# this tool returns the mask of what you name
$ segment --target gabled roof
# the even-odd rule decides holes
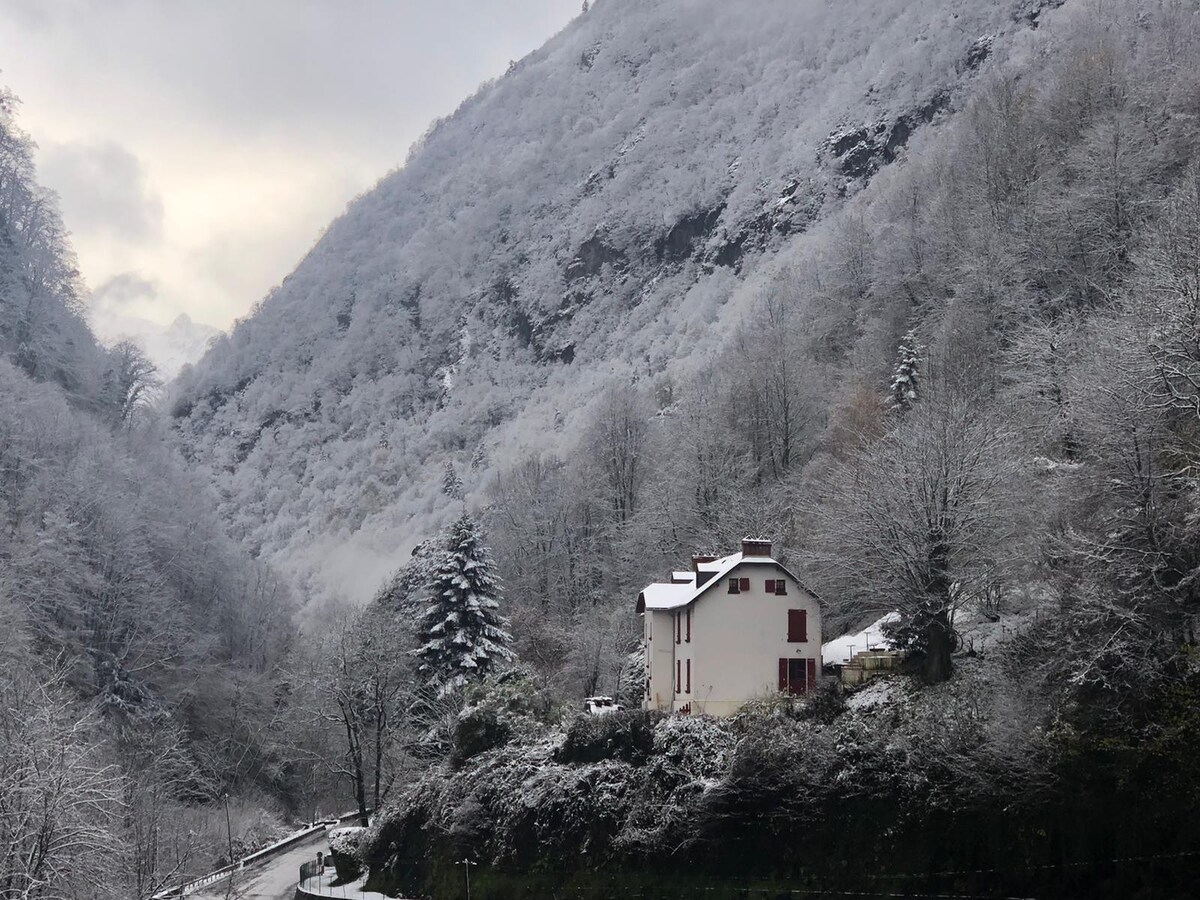
[[[739,552],[708,562],[702,562],[697,565],[698,572],[706,576],[700,584],[696,584],[696,573],[674,572],[672,577],[687,575],[690,580],[684,583],[653,583],[645,587],[638,596],[638,613],[648,610],[671,610],[687,606],[716,584],[721,583],[725,576],[742,563],[772,565],[780,569],[805,590],[804,585],[785,567],[770,556],[748,556]]]

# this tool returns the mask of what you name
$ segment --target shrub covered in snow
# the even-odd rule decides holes
[[[330,855],[339,880],[344,882],[358,877],[362,871],[363,859],[362,852],[367,829],[359,826],[336,828],[329,832]]]
[[[643,710],[624,710],[601,716],[581,715],[570,725],[565,741],[555,757],[562,762],[586,763],[612,759],[640,765],[651,754],[654,743],[654,726],[662,718],[662,714]]]
[[[557,723],[561,715],[560,708],[528,669],[513,669],[468,688],[466,698],[467,704],[458,717],[453,738],[451,759],[455,766],[480,753],[503,745],[515,735],[534,735]]]

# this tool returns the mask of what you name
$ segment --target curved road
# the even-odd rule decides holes
[[[315,859],[318,851],[329,854],[327,833],[319,832],[276,856],[248,866],[244,869],[234,873],[232,877],[207,886],[202,890],[186,896],[200,900],[278,900],[293,900],[299,880],[299,868],[302,863]]]

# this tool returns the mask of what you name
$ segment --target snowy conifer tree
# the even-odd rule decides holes
[[[487,445],[483,442],[479,442],[471,460],[470,467],[472,471],[477,471],[490,463],[490,457],[487,449]]]
[[[464,500],[464,487],[456,468],[452,462],[446,461],[442,482],[442,489],[444,494],[454,500]]]
[[[444,696],[473,680],[480,680],[498,666],[515,658],[508,646],[512,640],[507,630],[508,622],[499,612],[500,588],[490,550],[484,545],[477,525],[469,515],[465,514],[451,525],[443,557],[433,570],[428,589],[428,605],[418,624],[418,632],[422,643],[416,653],[420,663],[419,671],[428,684]]]
[[[920,355],[915,331],[909,330],[902,339],[899,348],[897,368],[891,382],[888,404],[891,409],[902,412],[911,409],[919,395]]]

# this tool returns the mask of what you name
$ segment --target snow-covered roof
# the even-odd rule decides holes
[[[686,598],[696,591],[694,583],[679,584],[667,583],[653,583],[643,588],[642,595],[647,609],[669,609],[686,603]]]
[[[822,645],[822,665],[846,665],[855,653],[870,649],[892,649],[893,645],[885,636],[883,627],[886,623],[898,621],[900,617],[898,612],[891,612],[881,617],[859,631],[843,635]]]
[[[748,556],[740,552],[708,562],[702,562],[697,565],[698,572],[709,576],[697,587],[694,577],[686,583],[652,583],[643,589],[639,598],[644,604],[646,610],[669,610],[686,606],[715,584],[719,582],[731,571],[743,562],[775,565],[787,572],[782,565],[770,556]],[[793,580],[800,581],[792,575]]]

